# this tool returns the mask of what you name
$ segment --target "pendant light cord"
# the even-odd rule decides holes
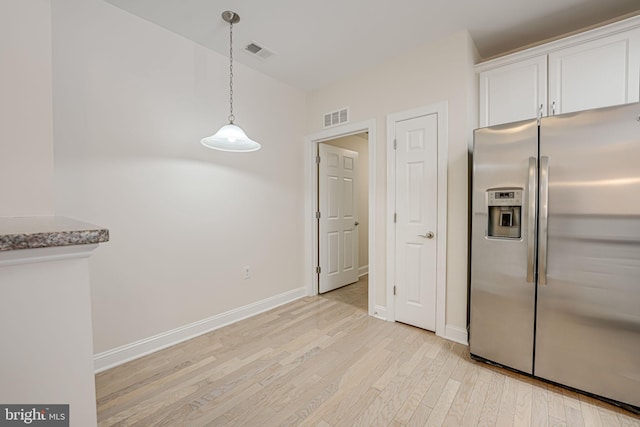
[[[230,95],[230,114],[228,118],[230,124],[233,124],[235,118],[233,112],[233,18],[230,23],[230,63],[230,81],[229,85]]]

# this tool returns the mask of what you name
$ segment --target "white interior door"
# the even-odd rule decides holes
[[[319,292],[323,293],[357,281],[358,277],[357,195],[357,169],[358,153],[353,151],[320,143],[319,148],[320,161],[318,183],[320,215],[319,226],[319,249],[320,259]]]
[[[437,113],[396,122],[395,137],[397,146],[395,151],[396,185],[395,298],[395,320],[433,331],[436,327],[436,295],[437,233],[438,121]]]

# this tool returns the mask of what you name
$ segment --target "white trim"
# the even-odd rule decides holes
[[[436,230],[437,236],[436,287],[436,334],[440,336],[446,336],[446,329],[445,325],[446,313],[447,216],[448,127],[448,103],[445,101],[407,111],[387,115],[387,273],[387,320],[395,322],[395,308],[393,290],[393,284],[395,280],[395,226],[393,221],[396,200],[395,151],[393,147],[395,136],[395,128],[397,122],[436,113],[438,117],[438,189],[437,226]]]
[[[445,338],[451,341],[453,341],[464,345],[468,345],[468,335],[466,329],[451,325],[446,325],[446,333],[444,337]]]
[[[307,295],[307,289],[303,287],[296,289],[241,307],[168,331],[122,346],[103,352],[94,355],[94,369],[96,373],[100,372],[124,363],[155,352],[244,319],[248,318],[301,298]]]
[[[305,146],[306,156],[305,167],[307,186],[306,184],[307,194],[305,208],[305,246],[307,253],[306,271],[311,275],[308,287],[308,295],[318,295],[318,279],[315,269],[318,258],[318,233],[315,213],[318,209],[317,202],[317,191],[318,185],[316,164],[317,144],[321,142],[342,137],[364,132],[368,132],[369,177],[368,175],[369,203],[368,256],[370,261],[368,267],[369,278],[368,283],[368,314],[373,316],[375,311],[375,263],[371,261],[376,257],[376,244],[375,237],[376,217],[375,213],[376,199],[376,140],[375,119],[333,127],[305,137]]]
[[[367,265],[359,267],[358,272],[358,277],[361,277],[368,274],[368,270],[369,266]]]
[[[371,315],[379,319],[383,320],[387,320],[387,311],[386,307],[377,305],[375,305],[374,313]]]

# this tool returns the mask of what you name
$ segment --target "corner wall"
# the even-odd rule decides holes
[[[335,83],[325,88],[310,93],[307,98],[307,135],[320,130],[322,114],[340,107],[349,106],[352,123],[375,118],[377,129],[376,153],[377,199],[376,214],[378,221],[370,226],[375,228],[377,246],[375,254],[369,254],[370,260],[376,262],[376,288],[375,305],[386,306],[386,215],[386,115],[448,100],[448,135],[448,201],[446,326],[448,337],[458,341],[466,342],[467,270],[468,148],[471,144],[473,121],[473,113],[468,105],[474,105],[473,68],[473,57],[475,46],[465,30],[412,51],[364,73]]]
[[[59,215],[75,217],[109,228],[111,241],[99,248],[90,260],[95,354],[126,347],[111,363],[170,344],[176,338],[184,338],[202,328],[234,320],[258,310],[305,294],[303,250],[304,238],[303,137],[305,114],[305,93],[234,63],[234,109],[238,124],[264,147],[255,153],[228,153],[206,149],[198,142],[226,122],[228,114],[228,58],[99,0],[67,0],[53,3],[53,65],[56,208]],[[251,279],[244,279],[243,266],[251,266]],[[242,39],[242,27],[238,29],[237,38]]]

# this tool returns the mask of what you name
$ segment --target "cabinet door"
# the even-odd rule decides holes
[[[639,101],[640,89],[640,28],[606,37],[554,52],[549,55],[549,115],[635,102]]]
[[[543,55],[531,59],[485,71],[479,74],[480,93],[479,118],[479,126],[484,127],[539,117],[541,107],[546,116],[547,70],[547,56]]]

